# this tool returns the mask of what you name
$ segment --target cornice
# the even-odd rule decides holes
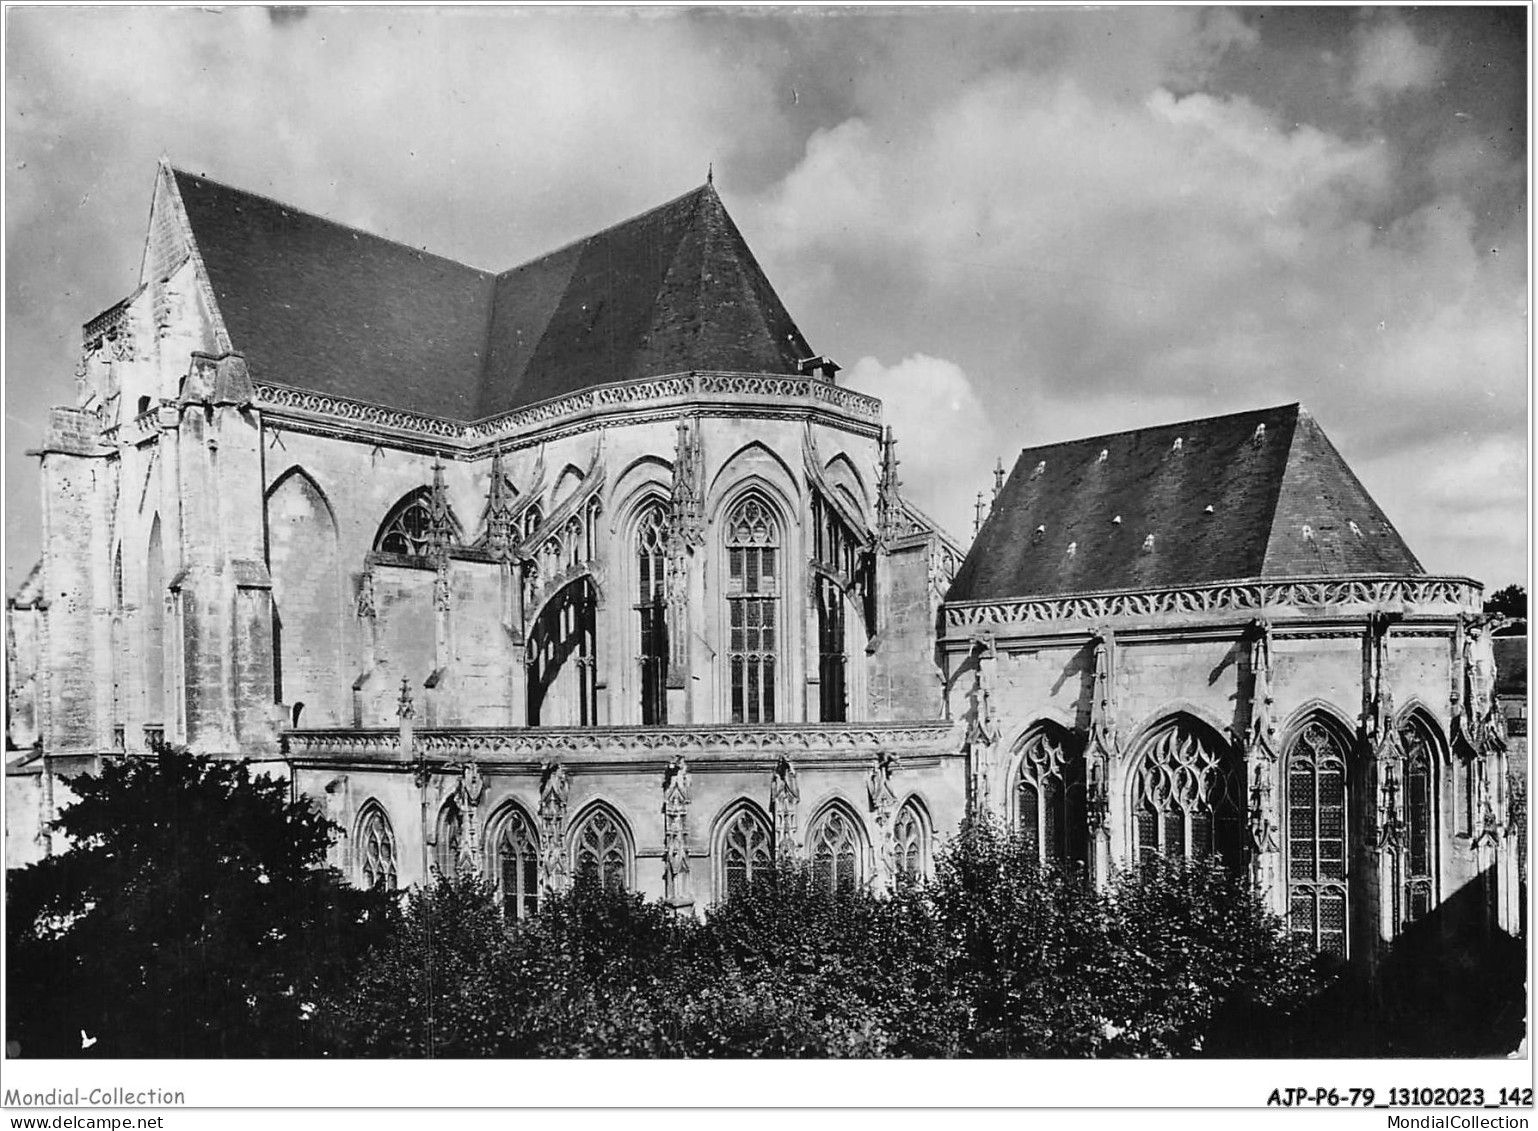
[[[488,456],[496,445],[510,451],[611,425],[675,419],[680,410],[780,419],[811,419],[873,438],[879,437],[881,401],[816,377],[720,372],[687,372],[644,380],[600,385],[502,414],[468,422],[401,410],[269,382],[255,383],[256,403],[266,416],[290,431],[302,431],[472,459]]]
[[[584,764],[613,761],[617,765],[666,759],[674,755],[741,761],[745,765],[771,765],[782,756],[823,761],[849,757],[866,760],[880,752],[915,755],[949,753],[958,748],[951,721],[934,721],[824,725],[556,728],[436,728],[416,730],[413,739],[415,751],[429,760],[522,761],[572,757]],[[399,758],[399,731],[395,728],[349,728],[289,731],[284,735],[290,757],[296,762],[358,758],[404,763]]]
[[[1275,617],[1326,615],[1349,617],[1376,611],[1450,616],[1481,611],[1481,584],[1465,577],[1372,575],[1368,576],[1234,581],[1207,585],[1146,590],[1124,590],[995,601],[947,602],[943,613],[947,635],[968,636],[978,631],[1155,618],[1201,617],[1222,614]]]

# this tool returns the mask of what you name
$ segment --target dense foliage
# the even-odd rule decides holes
[[[7,877],[7,1036],[24,1056],[180,1057],[305,1055],[317,1052],[311,1019],[317,1003],[368,947],[390,936],[391,902],[353,889],[321,866],[333,828],[305,802],[290,801],[288,782],[259,777],[244,763],[201,759],[168,749],[155,758],[122,760],[70,783],[78,799],[63,809],[57,826],[73,847]]]
[[[1484,613],[1508,617],[1518,621],[1525,622],[1527,618],[1527,594],[1524,585],[1510,584],[1492,593],[1484,603]]]
[[[1105,893],[1075,875],[1040,867],[1016,839],[978,825],[942,854],[933,883],[903,888],[888,898],[820,890],[805,868],[782,867],[698,921],[586,881],[547,903],[533,919],[503,928],[491,893],[472,877],[445,880],[412,896],[401,927],[346,991],[323,1005],[330,1040],[340,1055],[793,1057],[802,1056],[1171,1056],[1221,1052],[1223,1041],[1281,1017],[1319,988],[1308,956],[1291,944],[1246,886],[1209,862],[1174,863],[1119,876]]]

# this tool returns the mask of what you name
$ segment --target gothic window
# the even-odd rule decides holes
[[[925,874],[925,825],[916,805],[910,800],[899,810],[893,825],[894,866],[896,874],[902,878],[915,881],[923,879]]]
[[[524,513],[524,528],[523,535],[525,539],[530,538],[539,527],[542,521],[542,513],[538,504],[531,504]]]
[[[753,810],[745,808],[735,816],[727,827],[722,842],[722,868],[726,898],[745,889],[757,879],[771,870],[773,865],[772,835],[767,822]]]
[[[1289,908],[1289,928],[1294,936],[1323,952],[1344,957],[1347,949],[1347,911],[1348,907],[1347,774],[1347,744],[1331,729],[1316,721],[1306,725],[1288,753],[1286,826]]]
[[[629,848],[627,837],[617,818],[606,809],[598,808],[584,820],[577,832],[574,842],[575,873],[579,877],[588,877],[597,881],[609,890],[623,890],[628,886]]]
[[[1062,864],[1087,860],[1087,827],[1085,807],[1085,763],[1074,737],[1060,728],[1042,726],[1028,736],[1021,751],[1016,790],[1017,829],[1027,848],[1041,863]]]
[[[509,919],[526,918],[537,912],[539,897],[538,857],[538,839],[533,827],[521,811],[513,810],[508,813],[499,830],[495,850],[495,880],[505,914]]]
[[[389,822],[384,812],[378,805],[370,803],[359,823],[356,842],[360,876],[366,889],[394,890],[398,886],[395,842]]]
[[[1182,718],[1161,729],[1148,743],[1134,777],[1133,799],[1138,859],[1142,863],[1159,856],[1192,858],[1215,855],[1230,867],[1239,867],[1242,835],[1239,770],[1237,760],[1220,738],[1204,727]]]
[[[731,716],[733,723],[769,723],[775,720],[778,635],[778,523],[769,508],[756,496],[749,496],[732,511],[726,526],[728,573],[726,593],[729,609],[729,641],[728,658],[731,694]]]
[[[654,502],[643,512],[637,528],[636,545],[638,585],[636,609],[639,615],[641,687],[641,721],[643,725],[657,725],[667,722],[666,682],[669,652],[667,617],[667,599],[668,533],[666,510],[660,502]]]
[[[867,621],[873,611],[874,584],[869,562],[860,554],[858,541],[834,505],[815,491],[812,497],[812,561],[819,571],[813,592],[818,624],[820,717],[822,721],[843,722],[849,718],[848,638],[846,632],[846,608],[851,596],[864,595]],[[851,509],[857,505],[844,494]]]
[[[863,867],[859,832],[852,818],[843,811],[836,808],[830,810],[814,825],[810,839],[811,855],[814,881],[826,891],[837,893],[853,892],[863,881]]]
[[[530,635],[527,656],[528,725],[597,725],[596,628],[597,595],[590,578],[583,576],[565,587],[542,610]]]
[[[146,565],[143,613],[145,661],[143,676],[145,691],[145,719],[148,724],[157,725],[165,721],[165,625],[166,605],[165,570],[161,521],[158,513],[152,522]]]
[[[825,722],[847,722],[848,700],[846,670],[844,596],[842,590],[828,578],[819,576],[816,581],[819,651],[819,682],[821,718]]]
[[[1402,731],[1403,763],[1403,796],[1405,837],[1403,909],[1407,923],[1418,920],[1431,910],[1434,882],[1436,796],[1435,791],[1435,762],[1431,736],[1419,725],[1412,723]]]
[[[464,831],[463,816],[457,802],[451,799],[440,810],[436,831],[435,866],[439,875],[451,878],[457,874]]]
[[[411,492],[394,507],[381,525],[375,539],[374,548],[379,551],[403,555],[423,557],[429,554],[429,534],[431,526],[431,513],[429,507],[430,490],[424,487]]]

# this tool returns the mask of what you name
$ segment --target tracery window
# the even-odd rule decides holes
[[[1434,896],[1434,860],[1436,796],[1435,791],[1435,763],[1431,738],[1421,726],[1412,723],[1402,731],[1403,763],[1403,795],[1405,834],[1403,909],[1406,923],[1418,920],[1430,911]]]
[[[863,880],[860,835],[852,819],[842,810],[835,808],[829,810],[814,826],[810,840],[814,881],[826,891],[838,893],[853,892]]]
[[[1087,828],[1085,802],[1085,763],[1077,743],[1068,732],[1054,727],[1039,727],[1026,737],[1019,764],[1016,791],[1017,828],[1023,841],[1041,863],[1063,864],[1087,860]]]
[[[586,876],[594,878],[606,889],[622,890],[628,886],[629,856],[628,840],[616,817],[604,808],[594,810],[583,822],[574,839],[575,872],[580,877]]]
[[[816,601],[818,621],[820,718],[825,722],[847,722],[847,659],[845,649],[845,616],[843,591],[827,577],[818,577],[816,583]]]
[[[537,911],[539,898],[538,855],[538,838],[531,824],[521,811],[513,810],[504,818],[498,833],[495,858],[497,888],[506,916],[511,919],[530,917]]]
[[[394,890],[398,886],[395,842],[389,822],[383,810],[376,804],[369,804],[359,823],[357,838],[359,872],[366,889]]]
[[[666,510],[660,502],[653,502],[642,514],[636,533],[637,587],[637,608],[640,624],[641,720],[643,725],[657,725],[667,722],[666,686],[669,651],[667,616],[668,527]]]
[[[776,710],[776,667],[778,643],[778,523],[769,508],[756,496],[749,496],[733,509],[726,526],[728,573],[726,592],[729,609],[729,641],[728,658],[731,694],[731,718],[734,723],[773,723]]]
[[[815,491],[812,496],[812,562],[819,570],[814,589],[819,651],[819,690],[821,722],[841,722],[849,719],[849,695],[847,602],[863,595],[866,620],[870,623],[874,609],[874,577],[870,560],[860,554],[858,541],[834,504]],[[852,500],[846,500],[849,507],[856,507]]]
[[[564,587],[540,612],[527,644],[527,717],[529,726],[569,725],[590,726],[597,722],[597,595],[590,577],[583,576]]]
[[[1347,746],[1342,737],[1318,721],[1307,723],[1289,751],[1287,766],[1287,815],[1289,927],[1293,935],[1320,951],[1344,957],[1347,951],[1348,892],[1347,781]]]
[[[752,809],[744,808],[732,820],[725,831],[722,842],[722,867],[726,898],[746,889],[758,878],[773,868],[772,836],[767,822]]]
[[[400,501],[387,516],[376,535],[374,548],[379,551],[411,556],[427,556],[430,550],[429,537],[431,526],[431,514],[428,503],[430,492],[428,488],[419,488]]]
[[[463,840],[464,826],[463,815],[456,801],[451,799],[441,807],[436,828],[435,865],[437,871],[441,876],[453,878],[457,873]]]
[[[910,800],[901,807],[894,821],[893,828],[894,868],[898,877],[915,881],[923,879],[925,872],[925,827],[921,816],[915,804]]]
[[[1228,867],[1239,867],[1242,831],[1241,787],[1238,762],[1222,740],[1206,728],[1182,718],[1162,729],[1148,742],[1134,777],[1133,808],[1137,837],[1137,856],[1140,863],[1158,856],[1192,858],[1216,854]]]

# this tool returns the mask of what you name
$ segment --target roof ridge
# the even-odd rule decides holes
[[[495,280],[498,273],[381,234],[321,214],[280,199],[223,182],[204,174],[182,169],[172,164],[170,168],[174,176],[185,176],[209,183],[221,189],[288,210],[339,229],[360,235],[468,270]]]
[[[1251,417],[1280,411],[1291,408],[1301,410],[1300,402],[1292,402],[1258,409],[1243,410],[1203,417],[1175,420],[1105,433],[1099,433],[1038,445],[1025,446],[1020,449],[1022,455],[1026,452],[1042,451],[1084,443],[1092,440],[1107,439],[1185,425],[1200,425],[1247,416]]]
[[[575,238],[496,273],[495,278],[500,279],[535,263],[548,259],[637,222],[678,204],[688,198],[708,191],[715,196],[713,187],[707,184],[688,191],[660,204],[600,229]]]

